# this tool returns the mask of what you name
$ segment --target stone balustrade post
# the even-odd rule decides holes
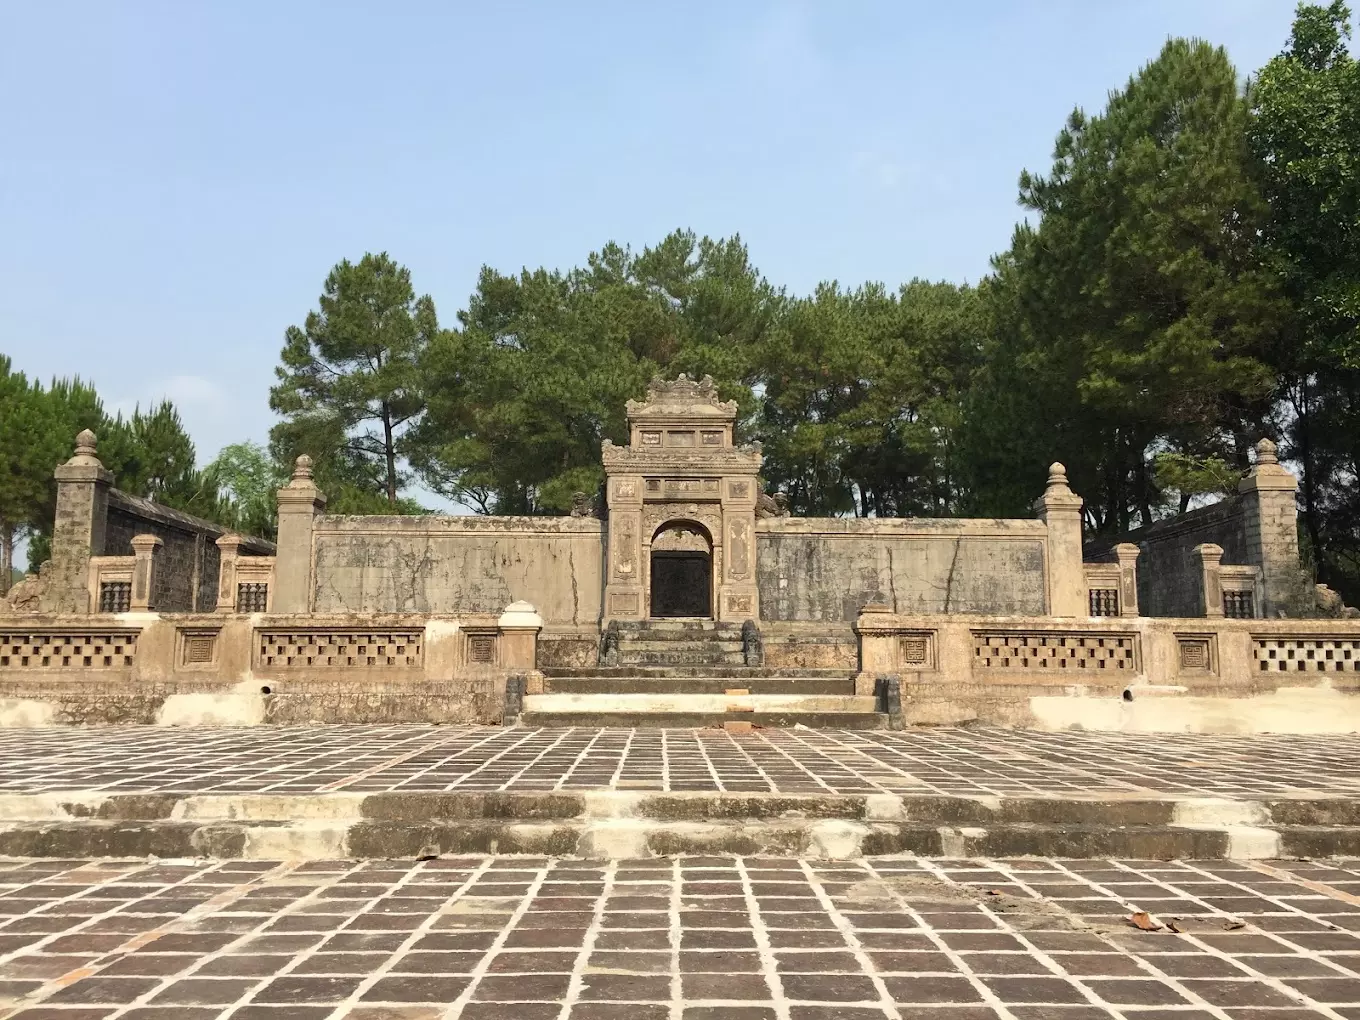
[[[215,543],[219,550],[219,581],[216,608],[216,613],[233,613],[236,607],[237,579],[237,568],[240,557],[240,548],[243,543],[242,537],[230,532],[219,537]]]
[[[104,555],[109,492],[114,478],[97,458],[95,433],[87,429],[77,435],[74,456],[54,470],[57,486],[56,510],[51,543],[51,565],[41,603],[44,612],[89,613],[97,609],[90,602],[88,581],[91,557]]]
[[[1311,584],[1300,568],[1296,502],[1297,480],[1279,462],[1276,444],[1265,437],[1255,445],[1254,463],[1250,472],[1238,482],[1245,516],[1246,563],[1261,568],[1263,603],[1261,616],[1291,615],[1299,610],[1301,602],[1309,610],[1314,600]]]
[[[1224,614],[1219,569],[1224,551],[1221,546],[1211,543],[1205,543],[1196,546],[1193,551],[1200,561],[1201,591],[1201,607],[1203,615],[1208,618],[1221,618]]]
[[[1082,519],[1083,500],[1070,489],[1064,465],[1055,461],[1050,467],[1046,490],[1035,505],[1037,516],[1045,522],[1048,531],[1047,560],[1048,615],[1058,617],[1080,617],[1088,614],[1088,599],[1083,558]]]
[[[543,626],[543,621],[533,605],[524,601],[516,601],[507,606],[498,619],[497,625],[500,636],[500,665],[504,668],[514,670],[532,670],[536,668],[536,651],[537,637]]]
[[[277,492],[279,518],[274,580],[273,611],[277,613],[307,613],[311,611],[313,536],[316,516],[325,510],[326,498],[312,480],[312,459],[305,454],[297,458],[292,480]]]
[[[1136,563],[1141,549],[1133,543],[1118,543],[1112,550],[1119,568],[1120,600],[1120,615],[1124,617],[1137,617],[1139,614]]]
[[[160,553],[164,545],[163,540],[152,534],[139,534],[130,539],[134,552],[130,606],[132,611],[150,611],[158,608],[157,577]]]

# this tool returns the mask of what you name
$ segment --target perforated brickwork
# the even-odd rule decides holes
[[[258,663],[261,667],[284,668],[320,668],[329,667],[352,668],[378,667],[393,668],[419,668],[421,664],[423,630],[354,631],[319,630],[315,631],[259,631]]]
[[[135,660],[137,632],[86,632],[69,633],[0,632],[0,669],[123,668],[131,666]]]
[[[1254,640],[1254,656],[1259,670],[1283,672],[1360,672],[1360,639],[1310,638],[1258,638]]]
[[[1093,671],[1102,670],[1136,670],[1136,636],[1115,634],[1035,633],[994,633],[974,632],[975,667],[985,669],[1048,671],[1053,670]]]

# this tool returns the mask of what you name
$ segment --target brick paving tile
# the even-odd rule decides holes
[[[0,1020],[535,1020],[756,1020],[1200,1020],[1360,1020],[1360,939],[1351,890],[1360,890],[1360,862],[959,861],[898,858],[829,862],[749,858],[598,862],[521,858],[456,857],[422,862],[291,862],[0,861]],[[1175,903],[1179,931],[1140,932],[1124,923],[1129,912],[1156,903]]]
[[[1074,793],[1196,795],[1230,798],[1360,794],[1360,777],[1351,765],[1360,755],[1360,736],[1328,736],[1163,734],[1152,746],[1137,734],[1009,731],[985,727],[905,731],[770,730],[744,735],[704,730],[627,730],[335,725],[204,732],[132,727],[0,731],[0,792],[88,789],[113,792],[217,793],[351,791],[547,791],[618,787],[632,790],[1037,795]],[[1247,909],[1242,901],[1224,909]]]

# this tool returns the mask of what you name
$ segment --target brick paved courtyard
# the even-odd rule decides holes
[[[0,861],[0,1018],[235,1020],[463,1018],[467,1020],[880,1020],[884,1018],[1067,1020],[1125,1017],[1140,1020],[1281,1020],[1360,1017],[1360,867],[1309,863],[877,860],[825,863],[752,857],[600,862],[530,858],[467,857],[418,862],[238,862]],[[1181,930],[1138,931],[1125,920],[1136,907]]]
[[[155,727],[58,728],[0,731],[0,792],[89,791],[160,791],[180,793],[442,791],[531,791],[596,789],[805,793],[910,793],[958,795],[1177,794],[1231,798],[1299,794],[1351,796],[1360,791],[1360,736],[1236,736],[1071,732],[1049,733],[983,728],[888,731],[769,730],[738,736],[715,730],[550,729],[404,726],[394,725],[175,730]]]

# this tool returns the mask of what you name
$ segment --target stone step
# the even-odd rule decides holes
[[[631,788],[512,793],[390,791],[280,794],[111,793],[79,790],[0,796],[0,855],[11,857],[218,857],[268,860],[410,857],[444,853],[525,853],[610,858],[684,854],[762,854],[786,857],[844,858],[909,853],[928,856],[1195,859],[1360,856],[1360,800],[1309,798],[1243,801],[1210,798],[1100,795],[981,797],[905,793],[823,794],[692,792]]]
[[[630,692],[616,693],[550,693],[525,696],[523,712],[557,714],[582,713],[590,714],[611,713],[633,714],[642,713],[729,713],[732,718],[741,718],[743,713],[873,713],[877,707],[874,697],[839,694],[762,693],[731,695],[720,692]]]
[[[715,637],[703,639],[696,639],[683,634],[676,634],[664,638],[650,635],[631,639],[621,638],[618,646],[621,653],[627,653],[635,651],[742,651],[744,646],[740,638]]]
[[[681,632],[734,633],[740,637],[742,624],[706,619],[672,618],[640,621],[617,621],[615,625],[621,635],[643,632],[661,633],[672,632]]]
[[[787,728],[800,725],[808,728],[825,729],[888,729],[890,719],[886,714],[863,712],[806,712],[786,711],[764,712],[595,712],[573,711],[569,712],[526,712],[519,717],[522,725],[533,727],[558,728],[566,727],[648,729],[699,729],[722,728],[726,722],[741,721],[763,728]]]
[[[853,695],[855,686],[854,679],[841,675],[837,677],[742,677],[682,676],[674,677],[640,676],[625,672],[620,676],[600,677],[548,676],[545,680],[545,693],[596,694],[652,693],[661,694],[722,694],[731,689],[747,689],[753,694]]]
[[[759,678],[820,678],[839,679],[854,678],[844,669],[805,668],[801,667],[757,667],[718,664],[710,666],[633,666],[545,667],[540,670],[547,678],[612,678],[663,679],[689,677],[746,679]],[[743,686],[736,683],[729,683],[728,686]]]
[[[623,665],[690,666],[717,665],[744,666],[745,660],[742,650],[726,651],[677,649],[665,650],[638,650],[620,647],[618,661]]]

